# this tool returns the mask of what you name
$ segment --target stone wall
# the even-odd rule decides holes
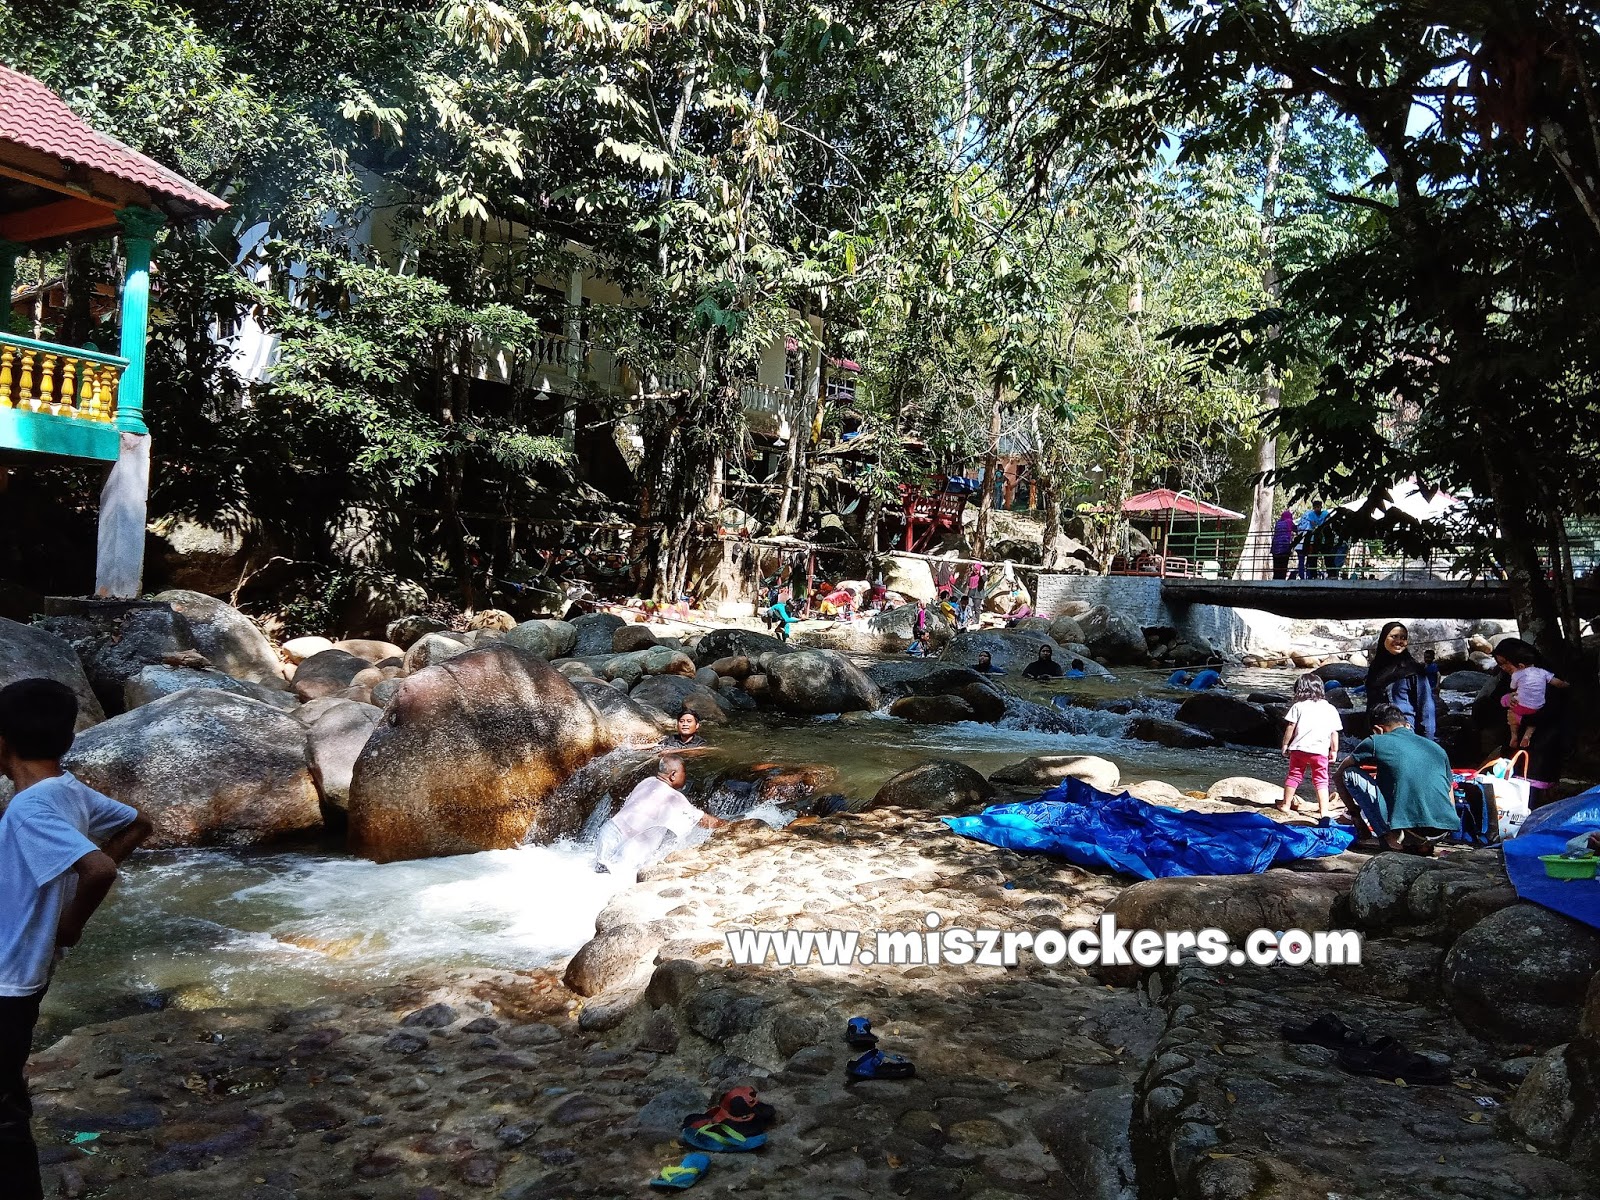
[[[1059,615],[1063,602],[1075,600],[1125,613],[1144,627],[1166,626],[1176,629],[1188,640],[1203,639],[1222,653],[1235,655],[1253,652],[1277,652],[1291,642],[1290,621],[1262,611],[1205,605],[1168,606],[1162,599],[1160,578],[1152,576],[1109,576],[1041,573],[1038,578],[1037,611],[1052,617]]]

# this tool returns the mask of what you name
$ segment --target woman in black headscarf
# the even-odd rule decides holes
[[[1368,669],[1365,692],[1368,712],[1383,703],[1394,704],[1407,717],[1416,733],[1424,737],[1436,740],[1435,701],[1424,667],[1408,650],[1409,635],[1406,625],[1392,620],[1383,626]]]

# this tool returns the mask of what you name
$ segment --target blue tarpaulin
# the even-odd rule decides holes
[[[1600,880],[1556,880],[1546,875],[1540,855],[1563,853],[1568,840],[1583,833],[1600,832],[1600,787],[1566,800],[1537,809],[1526,819],[1516,837],[1503,843],[1507,873],[1519,897],[1559,912],[1592,927],[1600,928]]]
[[[1286,825],[1254,812],[1198,813],[1143,802],[1125,793],[1113,796],[1076,779],[1068,779],[1034,801],[993,806],[974,816],[942,818],[955,832],[996,846],[1061,855],[1079,865],[1105,868],[1146,878],[1254,873],[1297,860],[1342,853],[1356,838],[1349,827]]]

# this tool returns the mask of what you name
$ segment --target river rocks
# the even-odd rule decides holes
[[[1380,929],[1407,922],[1409,915],[1406,901],[1411,884],[1423,874],[1442,869],[1442,864],[1435,860],[1400,854],[1385,853],[1375,856],[1359,873],[1351,897],[1352,913],[1361,928]]]
[[[718,695],[694,679],[674,674],[648,676],[631,689],[630,696],[636,703],[653,708],[675,719],[685,711],[692,712],[704,723],[723,724],[728,720],[728,710]]]
[[[1171,807],[1183,807],[1194,804],[1191,798],[1173,785],[1164,781],[1154,780],[1146,780],[1127,786],[1124,790],[1129,794],[1148,803]]]
[[[1353,875],[1273,870],[1258,874],[1149,879],[1138,882],[1118,894],[1106,908],[1122,928],[1168,931],[1219,928],[1240,945],[1248,934],[1256,929],[1317,931],[1336,928],[1335,913],[1353,883]]]
[[[938,597],[930,564],[922,559],[890,555],[882,561],[881,569],[886,589],[906,597],[913,601],[920,600],[931,603]]]
[[[871,800],[869,807],[876,808],[890,806],[915,809],[945,815],[965,814],[976,811],[994,797],[995,789],[980,773],[965,764],[950,760],[934,759],[917,765],[897,774],[884,783]]]
[[[1365,684],[1366,668],[1349,662],[1334,661],[1324,663],[1311,672],[1326,682],[1337,682],[1343,687],[1361,686]]]
[[[620,746],[654,746],[666,731],[675,726],[666,713],[653,707],[647,708],[627,694],[601,680],[573,680],[580,694],[588,700],[599,713],[602,725],[614,744]]]
[[[403,664],[408,672],[417,672],[430,666],[436,665],[464,652],[470,648],[463,636],[440,632],[430,632],[422,636],[407,649]]]
[[[1470,1028],[1490,1038],[1545,1047],[1569,1040],[1577,1032],[1579,1014],[1589,982],[1600,969],[1600,931],[1526,901],[1491,914],[1456,939],[1444,964],[1444,992],[1453,1012]]]
[[[918,696],[914,695],[900,698],[890,704],[888,710],[890,716],[918,724],[945,724],[973,720],[975,716],[972,706],[960,696],[946,695]]]
[[[254,682],[281,682],[278,657],[269,641],[252,620],[224,601],[199,592],[176,589],[158,593],[154,599],[168,604],[187,623],[195,648],[208,659],[213,668],[228,675]]]
[[[296,666],[314,655],[335,648],[334,644],[330,639],[320,636],[303,636],[284,642],[281,648],[284,659],[291,665]]]
[[[613,744],[598,715],[564,676],[525,652],[502,643],[463,653],[406,678],[357,762],[350,794],[350,841],[357,853],[381,861],[512,847],[528,839],[549,840],[574,830],[584,816],[568,805],[547,803],[565,778]]]
[[[1495,677],[1487,672],[1472,670],[1457,670],[1443,676],[1439,684],[1440,690],[1447,690],[1468,693],[1475,696],[1493,681]]]
[[[979,630],[958,632],[939,657],[944,661],[970,667],[976,662],[979,653],[989,652],[994,666],[1009,674],[1019,672],[1038,657],[1039,647],[1049,645],[1056,660],[1065,669],[1072,657],[1047,635],[1017,630]]]
[[[334,644],[334,648],[362,659],[370,664],[377,664],[392,660],[402,662],[407,651],[397,644],[386,640],[363,638],[341,639]]]
[[[448,628],[445,623],[435,618],[421,615],[411,615],[398,618],[387,625],[385,635],[390,642],[408,648],[427,633],[444,631]]]
[[[992,784],[1018,790],[1044,790],[1068,778],[1076,778],[1103,792],[1116,793],[1120,779],[1120,771],[1115,763],[1097,756],[1071,755],[1032,756],[994,772],[988,778]]]
[[[241,695],[247,695],[284,710],[298,708],[294,697],[286,692],[263,685],[243,681],[216,671],[155,665],[145,667],[124,683],[124,710],[131,710],[167,695],[191,688],[206,688],[226,690]]]
[[[642,988],[651,975],[655,953],[665,939],[665,922],[636,923],[611,926],[585,944],[570,960],[563,977],[566,986],[581,996],[590,997],[625,989],[631,986]]]
[[[1061,645],[1087,644],[1084,627],[1072,616],[1062,615],[1049,622],[1047,631],[1051,639]]]
[[[352,686],[355,677],[369,666],[366,660],[339,649],[330,649],[314,655],[299,664],[291,681],[292,690],[301,700],[306,701],[337,694]]]
[[[695,660],[698,665],[710,665],[720,659],[731,657],[744,657],[752,662],[764,655],[785,653],[788,648],[778,638],[758,632],[734,627],[727,627],[709,631],[701,637],[694,649]]]
[[[768,691],[779,706],[787,711],[802,714],[825,714],[877,709],[881,702],[879,690],[864,673],[846,658],[832,651],[808,650],[772,656],[766,672]]]
[[[341,698],[329,701],[329,706],[308,726],[308,755],[313,779],[324,803],[340,810],[347,808],[354,765],[383,714],[381,708]]]
[[[620,654],[652,648],[659,644],[654,632],[645,624],[623,625],[614,631],[610,649],[615,653]]]
[[[49,678],[68,686],[77,696],[79,707],[76,731],[81,732],[104,719],[104,711],[91,686],[80,659],[70,643],[59,635],[0,617],[0,687],[25,678]]]
[[[1211,747],[1217,744],[1217,739],[1206,731],[1165,718],[1146,716],[1138,716],[1130,720],[1125,736],[1131,739],[1179,749],[1195,749]]]
[[[1148,657],[1147,644],[1142,627],[1130,617],[1101,605],[1095,607],[1076,620],[1084,636],[1077,639],[1089,647],[1094,658],[1112,665],[1126,665],[1144,663]]]
[[[1199,728],[1223,741],[1241,745],[1264,746],[1277,745],[1282,732],[1268,716],[1264,709],[1237,698],[1216,692],[1201,692],[1189,696],[1178,709],[1175,717],[1179,722]]]
[[[574,645],[567,653],[577,656],[591,656],[611,653],[614,633],[628,623],[622,617],[611,613],[591,613],[573,618],[569,623],[576,633]]]
[[[167,696],[94,727],[78,738],[64,764],[88,785],[140,809],[155,825],[149,849],[205,845],[249,845],[320,826],[322,820],[315,787],[307,761],[307,729],[289,715],[258,701],[219,690],[192,689]]]
[[[579,629],[570,622],[544,619],[523,621],[502,632],[504,641],[548,661],[574,653],[580,639]],[[486,644],[481,630],[479,636],[473,640],[477,645]]]
[[[120,708],[124,684],[146,666],[182,660],[185,665],[205,666],[210,664],[195,649],[192,634],[186,621],[167,606],[142,604],[126,611],[113,637],[91,639],[80,651],[89,680],[107,711]]]
[[[1283,785],[1246,777],[1229,777],[1214,784],[1207,790],[1207,799],[1224,801],[1258,807],[1270,807],[1282,801]]]

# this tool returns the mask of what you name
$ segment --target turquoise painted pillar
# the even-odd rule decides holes
[[[16,265],[17,259],[26,247],[0,238],[0,333],[9,333],[11,329],[11,318],[10,301],[14,289]]]
[[[149,432],[143,418],[143,405],[149,306],[149,273],[153,240],[165,219],[160,213],[131,207],[116,214],[122,227],[126,269],[121,301],[121,331],[120,354],[128,363],[120,382],[117,404],[116,427],[123,432],[145,435]]]

